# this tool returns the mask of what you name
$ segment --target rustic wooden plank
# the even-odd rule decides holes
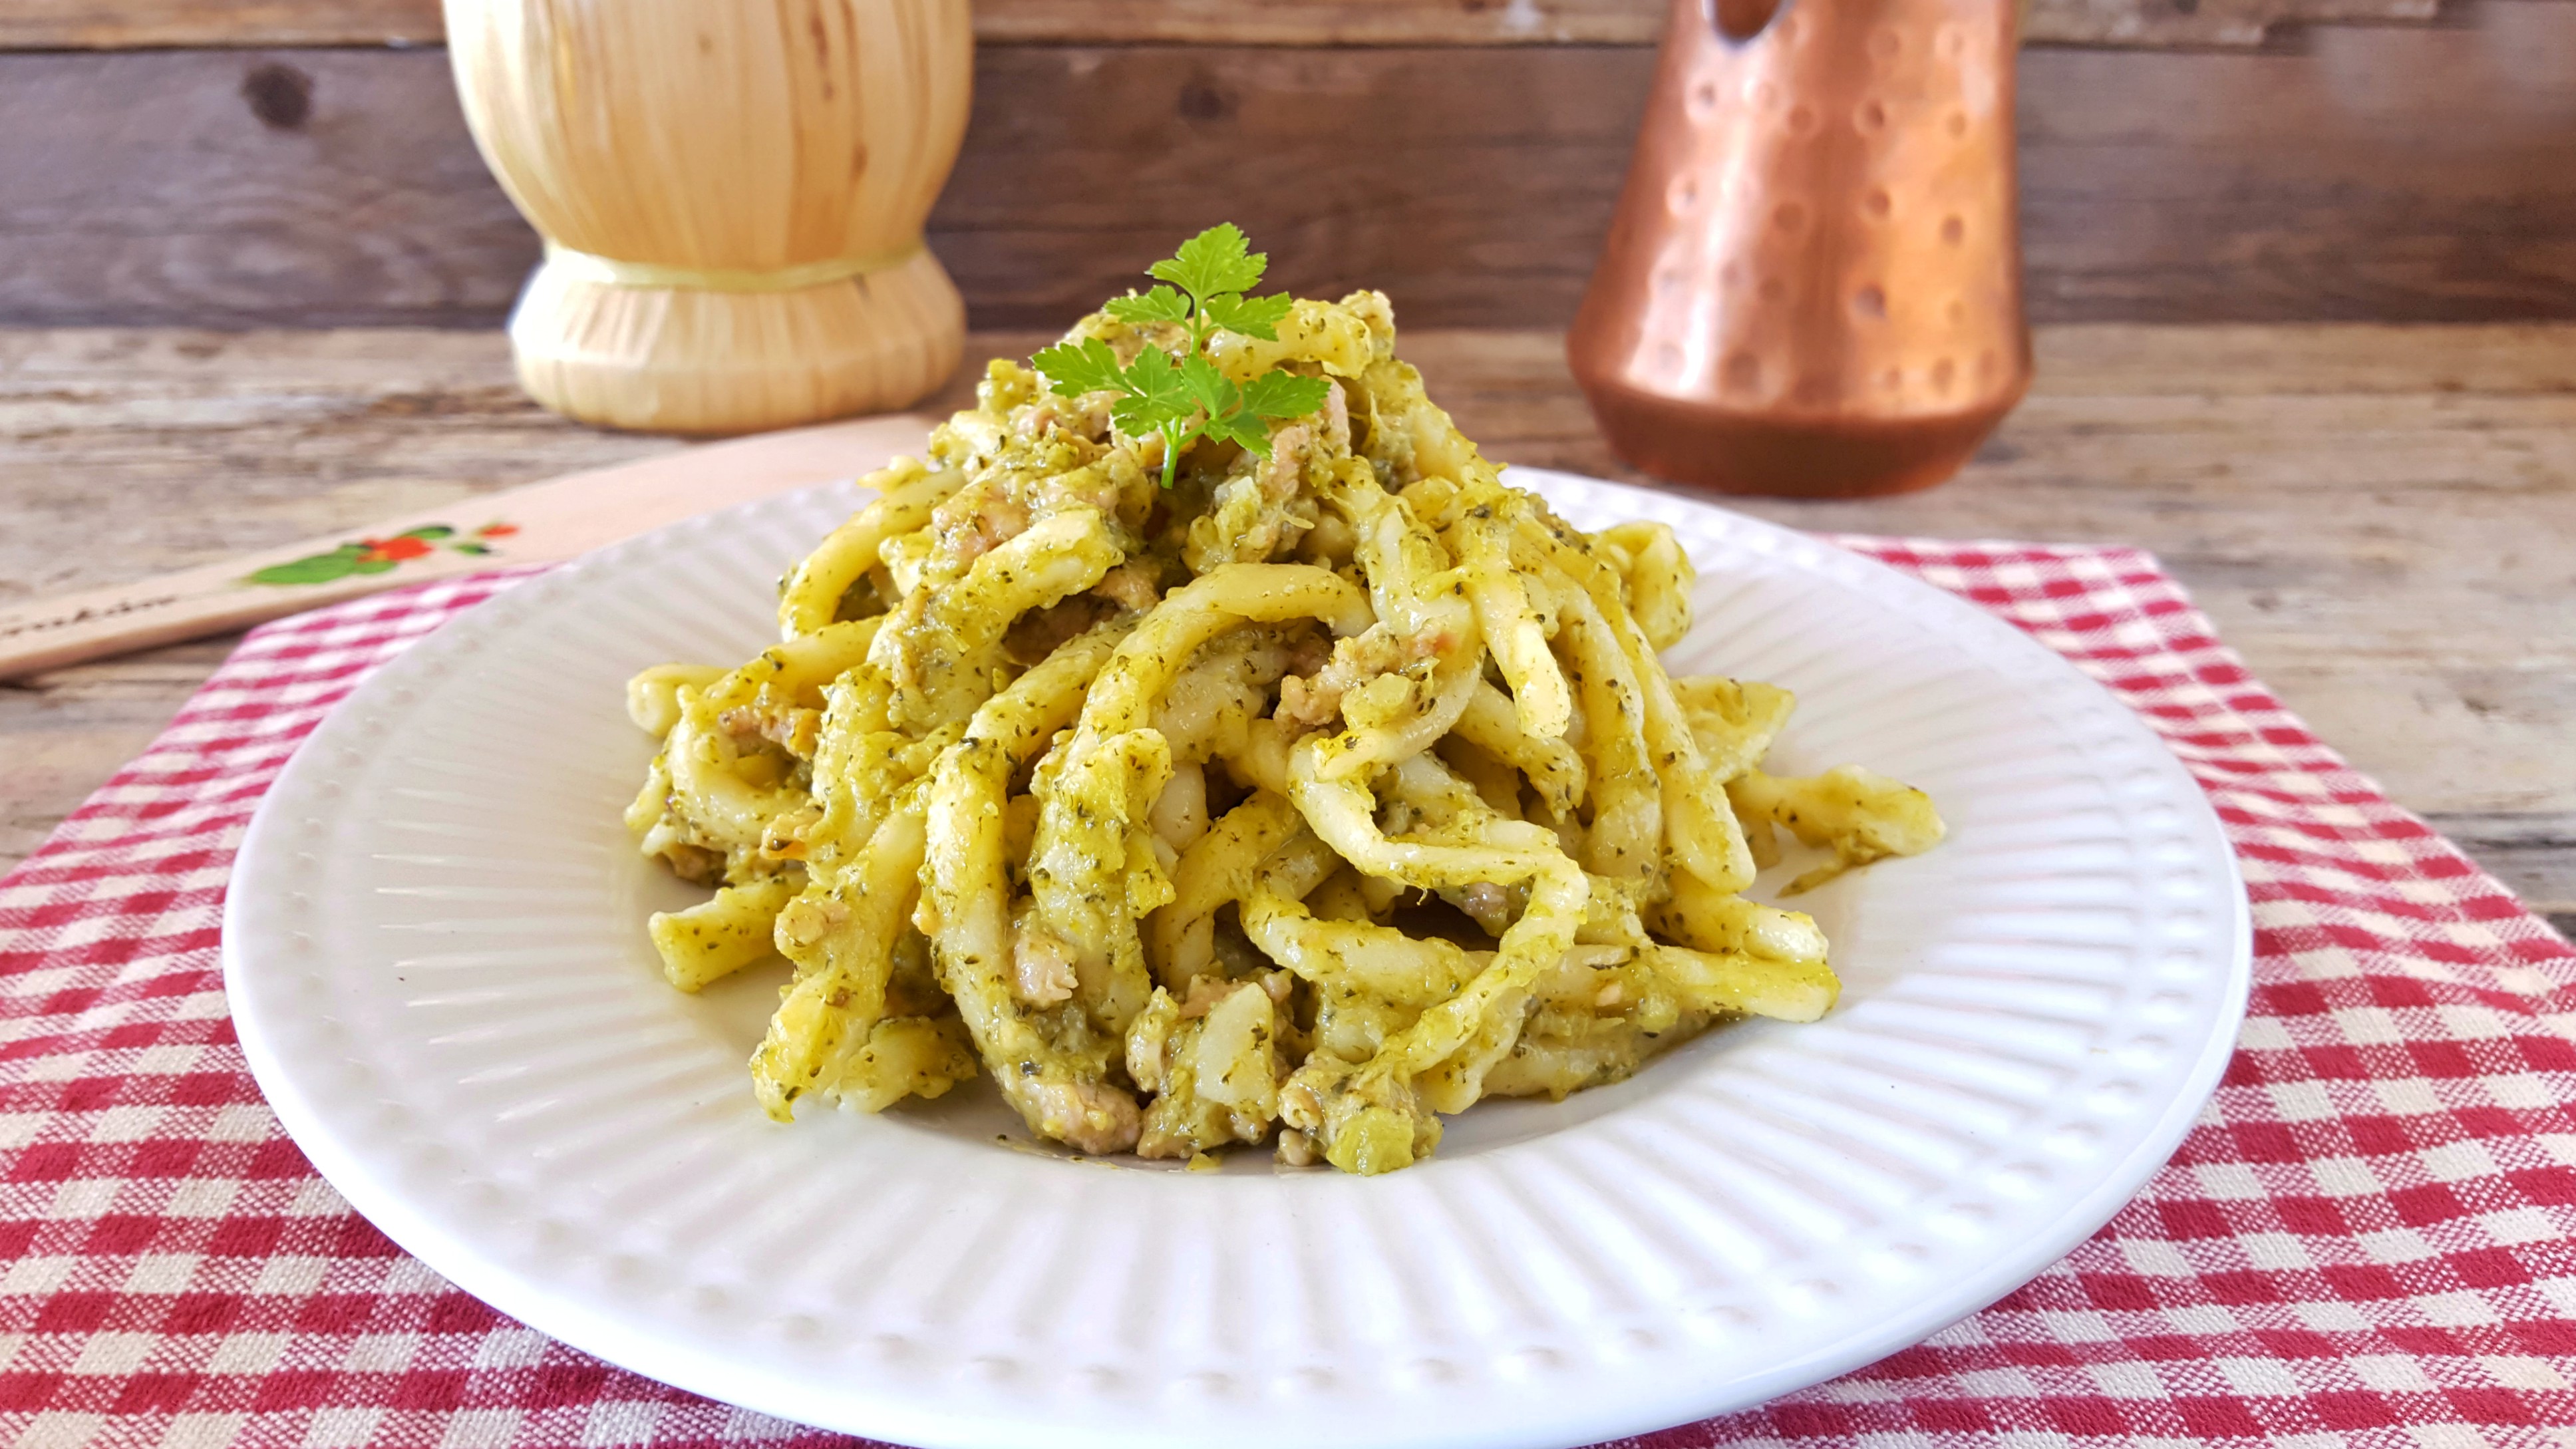
[[[1662,0],[1249,0],[982,0],[975,15],[978,41],[990,45],[1087,45],[1136,43],[1289,46],[1492,46],[1574,44],[1648,46],[1659,39],[1664,13]]]
[[[0,598],[14,600],[147,575],[458,500],[477,492],[671,449],[675,441],[581,429],[535,406],[514,384],[501,339],[491,334],[380,330],[246,333],[0,332]],[[66,535],[82,540],[76,550],[55,546]]]
[[[0,873],[33,852],[63,817],[152,741],[184,701],[221,662],[235,640],[221,639],[171,647],[81,672],[68,671],[46,678],[39,687],[0,682],[0,754],[9,766],[0,776]]]
[[[2208,323],[2184,327],[2056,327],[2041,336],[2053,391],[2124,397],[2300,397],[2321,393],[2361,396],[2392,393],[2518,395],[2566,393],[2576,389],[2576,356],[2566,325],[2546,322],[2453,328],[2359,323],[2315,327]]]
[[[1306,46],[1400,45],[1654,44],[1665,12],[1662,0],[1177,0],[983,0],[976,6],[977,38],[986,45],[1176,43]],[[444,35],[437,0],[18,0],[0,16],[0,49],[436,44]],[[2031,0],[2024,35],[2035,44],[2154,46],[2256,46],[2275,25],[2313,21],[2364,22],[2419,21],[2432,18],[2437,0],[2204,0],[2185,6],[2170,0]]]
[[[1959,481],[1911,498],[1839,504],[1750,501],[1739,506],[1797,527],[2133,543],[2159,551],[2254,667],[2329,740],[2537,905],[2576,918],[2576,754],[2564,743],[2576,696],[2576,327],[2088,327],[2042,329],[2035,394]],[[392,330],[226,334],[72,330],[0,332],[0,595],[111,581],[673,445],[590,431],[535,411],[511,388],[501,340],[491,334]],[[0,864],[15,858],[143,741],[219,658],[220,648],[195,646],[1,686]],[[1552,332],[1409,330],[1404,345],[1466,428],[1500,457],[1626,477],[1593,432]],[[977,336],[971,354],[1026,353],[1044,333]]]
[[[0,49],[111,49],[161,47],[240,47],[438,44],[445,36],[439,0],[13,0],[0,15]]]
[[[1576,43],[1645,46],[1658,42],[1666,13],[1662,0],[1268,0],[1248,5],[1241,0],[986,0],[977,11],[978,38],[988,44],[1192,43],[1226,45],[1421,45],[1478,46]],[[2438,0],[2202,0],[2185,6],[2170,0],[2030,0],[2024,24],[2025,42],[2038,46],[2256,47],[2278,27],[2303,23],[2419,23],[2433,18]]]
[[[991,49],[979,58],[978,103],[959,169],[931,225],[982,327],[1059,323],[1189,231],[1230,215],[1264,242],[1281,279],[1311,291],[1370,281],[1427,324],[1560,326],[1571,316],[1616,192],[1651,63],[1643,51],[1596,47],[1334,50],[1180,47]],[[2478,29],[2324,31],[2299,52],[2158,54],[2044,50],[2025,56],[2022,116],[2026,251],[2031,310],[2041,321],[2576,318],[2576,3],[2489,5]],[[472,153],[438,52],[314,50],[0,55],[0,321],[27,324],[490,323],[502,315],[537,247]]]
[[[248,326],[291,309],[299,325],[365,320],[489,320],[504,312],[537,255],[537,241],[490,179],[466,134],[443,50],[282,52],[173,51],[0,56],[0,190],[0,320],[186,320]]]
[[[2569,938],[2576,939],[2576,817],[2460,815],[2431,815],[2427,819]]]
[[[2261,45],[2285,28],[2314,23],[2421,23],[2435,19],[2440,0],[2204,0],[2180,5],[2171,0],[2030,0],[2024,35],[2031,43],[2150,47],[2251,47]]]

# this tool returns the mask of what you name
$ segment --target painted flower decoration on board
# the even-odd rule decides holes
[[[518,533],[517,525],[495,521],[462,536],[451,526],[440,524],[426,525],[384,538],[368,537],[345,543],[332,550],[260,569],[244,577],[244,583],[274,586],[308,586],[332,583],[348,577],[384,573],[404,562],[429,556],[442,549],[462,555],[483,556],[496,552],[492,542]]]

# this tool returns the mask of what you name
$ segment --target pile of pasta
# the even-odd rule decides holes
[[[1668,674],[1657,656],[1689,629],[1693,569],[1666,527],[1634,522],[1586,535],[1501,478],[1399,359],[1387,300],[1364,291],[1334,303],[1298,300],[1273,341],[1219,333],[1207,355],[1237,380],[1277,367],[1331,382],[1322,410],[1273,428],[1266,458],[1229,439],[1196,441],[1164,489],[1160,438],[1122,436],[1105,395],[1059,396],[1029,367],[992,362],[970,409],[866,482],[878,494],[784,580],[779,644],[737,668],[659,666],[633,681],[629,712],[663,743],[627,820],[645,850],[715,897],[649,922],[670,982],[685,991],[782,955],[794,972],[750,1070],[760,1103],[781,1122],[816,1097],[863,1111],[942,1094],[983,1067],[1033,1132],[1081,1151],[1177,1158],[1271,1140],[1281,1162],[1381,1173],[1428,1156],[1448,1115],[1488,1096],[1563,1095],[1619,1079],[1715,1022],[1750,1015],[1813,1021],[1839,991],[1814,921],[1741,894],[1780,851],[1774,828],[1830,855],[1791,888],[1938,841],[1943,826],[1925,795],[1857,767],[1790,779],[1760,769],[1793,701],[1766,684]],[[1095,314],[1073,329],[1127,358],[1172,336]]]

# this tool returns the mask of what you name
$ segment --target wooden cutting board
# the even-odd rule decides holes
[[[129,584],[63,595],[0,611],[0,680],[220,632],[394,587],[497,567],[559,561],[681,519],[792,490],[862,475],[899,454],[920,452],[933,417],[906,412],[712,443],[474,497],[337,535],[315,538]]]

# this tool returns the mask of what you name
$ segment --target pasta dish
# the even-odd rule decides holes
[[[1033,1132],[1081,1151],[1178,1158],[1269,1142],[1282,1162],[1382,1173],[1430,1155],[1448,1115],[1488,1096],[1562,1096],[1623,1077],[1713,1024],[1748,1015],[1814,1021],[1839,991],[1814,921],[1743,895],[1789,834],[1817,862],[1789,890],[1937,842],[1943,825],[1925,795],[1856,766],[1791,778],[1761,768],[1793,700],[1765,683],[1668,674],[1658,655],[1689,629],[1694,570],[1662,524],[1574,530],[1480,455],[1397,355],[1391,306],[1374,291],[1328,302],[1248,295],[1262,263],[1224,226],[1152,270],[1163,285],[1116,300],[1029,363],[991,362],[971,408],[865,482],[877,495],[786,576],[776,645],[736,668],[666,664],[633,680],[629,712],[663,743],[627,820],[643,850],[714,897],[649,922],[668,980],[684,991],[783,956],[793,972],[750,1069],[759,1102],[781,1122],[814,1099],[869,1112],[987,1073]]]

